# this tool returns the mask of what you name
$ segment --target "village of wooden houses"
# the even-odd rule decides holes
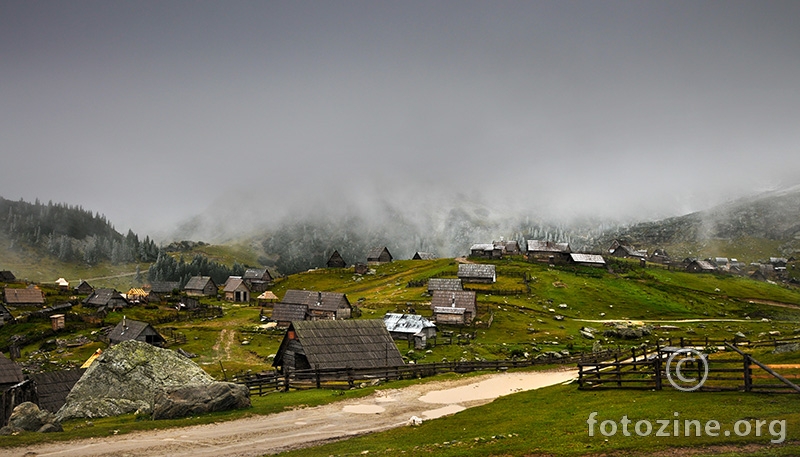
[[[624,241],[615,241],[602,253],[573,252],[568,243],[540,240],[477,243],[461,258],[442,259],[429,252],[417,252],[408,260],[396,260],[385,245],[373,250],[363,259],[346,259],[335,249],[325,266],[283,278],[267,268],[250,268],[218,285],[210,276],[193,276],[186,282],[155,282],[123,290],[96,288],[89,281],[60,278],[48,284],[28,283],[7,270],[0,273],[3,290],[0,323],[7,336],[0,359],[1,417],[5,435],[18,433],[14,420],[19,404],[34,404],[52,418],[38,431],[60,431],[60,421],[81,418],[81,392],[92,386],[91,397],[112,396],[121,389],[102,389],[91,383],[109,384],[102,361],[119,355],[114,351],[145,346],[175,354],[182,360],[169,368],[179,372],[192,372],[181,363],[197,365],[211,381],[238,385],[245,399],[189,406],[171,415],[149,411],[155,418],[216,412],[220,404],[247,406],[250,398],[308,389],[355,390],[403,379],[420,379],[449,373],[494,372],[538,367],[580,367],[575,389],[626,388],[662,389],[660,372],[645,377],[634,364],[629,381],[620,360],[654,364],[667,348],[757,344],[796,345],[794,324],[777,324],[797,306],[789,304],[800,296],[786,275],[796,259],[776,258],[748,265],[730,258],[672,259],[664,249],[638,250]],[[131,399],[103,398],[111,403],[131,405],[106,414],[141,414],[141,404]],[[729,380],[709,389],[751,390],[755,384],[746,376],[741,385]],[[681,298],[656,296],[669,281],[680,282]],[[700,317],[694,324],[656,323],[655,317]],[[798,389],[790,379],[798,373],[784,373],[778,389]],[[756,296],[765,287],[775,288],[759,303]],[[617,363],[613,377],[602,374],[609,363]],[[600,290],[610,278],[622,285]],[[86,406],[86,418],[98,417],[98,412]],[[646,307],[650,302],[661,308],[660,315]],[[644,284],[630,293],[629,283]]]

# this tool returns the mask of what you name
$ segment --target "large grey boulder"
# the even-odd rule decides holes
[[[59,421],[75,418],[98,418],[133,413],[151,414],[156,396],[163,391],[168,391],[188,386],[208,386],[216,382],[213,378],[192,361],[174,351],[160,348],[138,341],[126,341],[107,349],[87,370],[68,395],[65,404],[56,414]]]
[[[250,407],[249,389],[245,386],[240,384],[223,382],[217,382],[209,385],[185,387],[169,391],[164,391],[156,396],[153,412],[153,419],[170,419],[202,414],[211,412]]]
[[[35,404],[31,402],[24,402],[14,408],[8,422],[8,427],[19,430],[30,431],[40,431],[44,432],[63,431],[54,414],[46,410],[42,410]]]

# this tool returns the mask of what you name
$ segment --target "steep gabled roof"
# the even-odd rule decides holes
[[[6,270],[2,270],[1,272],[0,270],[0,281],[9,282],[15,281],[16,279],[15,275],[10,271]]]
[[[19,365],[6,357],[0,352],[0,385],[5,384],[16,384],[25,380],[21,369]]]
[[[90,294],[83,302],[86,305],[96,306],[98,307],[107,305],[111,300],[117,300],[126,301],[124,297],[117,291],[113,289],[97,289]]]
[[[439,308],[462,308],[471,313],[475,316],[477,307],[476,302],[476,295],[475,291],[434,291],[431,300],[431,309],[436,310]]]
[[[461,279],[455,278],[432,278],[428,280],[428,291],[441,290],[459,291],[463,290],[463,287]]]
[[[36,385],[36,390],[39,398],[38,405],[42,409],[55,413],[65,404],[67,396],[74,386],[84,373],[86,369],[75,369],[73,370],[64,370],[38,373],[29,375]]]
[[[282,302],[287,303],[303,304],[307,306],[309,310],[316,309],[334,312],[342,308],[350,308],[351,304],[344,293],[311,291],[292,289],[287,291],[283,298]]]
[[[255,269],[257,268],[247,268],[241,279],[247,280],[264,281],[270,281],[273,279],[267,268]]]
[[[383,253],[385,252],[391,260],[392,256],[389,251],[387,247],[377,247],[379,248],[374,248],[369,251],[367,255],[367,261],[378,261]]]
[[[488,279],[496,277],[496,267],[492,264],[458,264],[458,274],[459,278],[484,278]]]
[[[568,243],[560,243],[551,241],[537,240],[527,240],[527,252],[542,252],[565,253],[570,253],[571,249]]]
[[[308,309],[308,306],[303,304],[285,303],[279,302],[274,305],[271,318],[275,321],[280,322],[300,321],[305,320]]]
[[[437,258],[435,254],[427,252],[417,251],[413,257],[411,258],[414,260],[434,260]]]
[[[122,319],[108,336],[109,340],[113,343],[136,339],[149,328],[158,333],[150,324],[143,322],[125,318]]]
[[[4,291],[5,303],[13,306],[16,305],[44,305],[45,301],[44,296],[41,290],[35,287],[29,287],[24,289],[12,288],[5,288]]]
[[[184,287],[184,290],[197,290],[202,291],[210,283],[217,287],[210,276],[195,276],[191,277]]]
[[[223,292],[233,292],[242,287],[246,288],[249,292],[249,288],[242,277],[236,277],[230,276],[226,282]]]
[[[373,368],[399,366],[404,365],[401,354],[381,319],[363,319],[351,320],[340,320],[296,321],[291,324],[273,364],[277,366],[282,365],[282,355],[288,335],[293,331],[302,346],[305,355],[312,368]]]

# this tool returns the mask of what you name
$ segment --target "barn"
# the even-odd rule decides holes
[[[158,332],[154,327],[147,323],[124,318],[111,332],[108,337],[110,346],[124,341],[135,340],[158,346],[162,346],[166,341]]]
[[[343,257],[339,254],[338,250],[334,250],[334,251],[327,262],[326,266],[329,268],[345,268],[347,265]]]
[[[291,323],[273,361],[273,366],[284,372],[308,369],[353,368],[373,368],[394,367],[404,365],[403,359],[382,319],[361,319],[357,320],[347,320],[299,321]]]
[[[371,265],[375,265],[387,263],[392,262],[393,258],[389,251],[387,247],[378,247],[380,248],[375,248],[369,251],[367,255],[367,264]]]

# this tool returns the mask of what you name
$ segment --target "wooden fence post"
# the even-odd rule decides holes
[[[751,364],[751,357],[749,354],[745,354],[743,358],[744,371],[743,376],[744,374],[744,390],[749,393],[752,389]]]
[[[289,371],[287,368],[284,373],[284,392],[288,392],[289,390],[290,385],[289,378]]]
[[[319,369],[317,366],[315,370],[316,382],[316,387],[317,389],[321,388],[320,370]]]
[[[661,364],[661,360],[660,357],[656,357],[655,359],[654,357],[654,364],[656,379],[655,378],[656,384],[655,390],[662,390]]]

